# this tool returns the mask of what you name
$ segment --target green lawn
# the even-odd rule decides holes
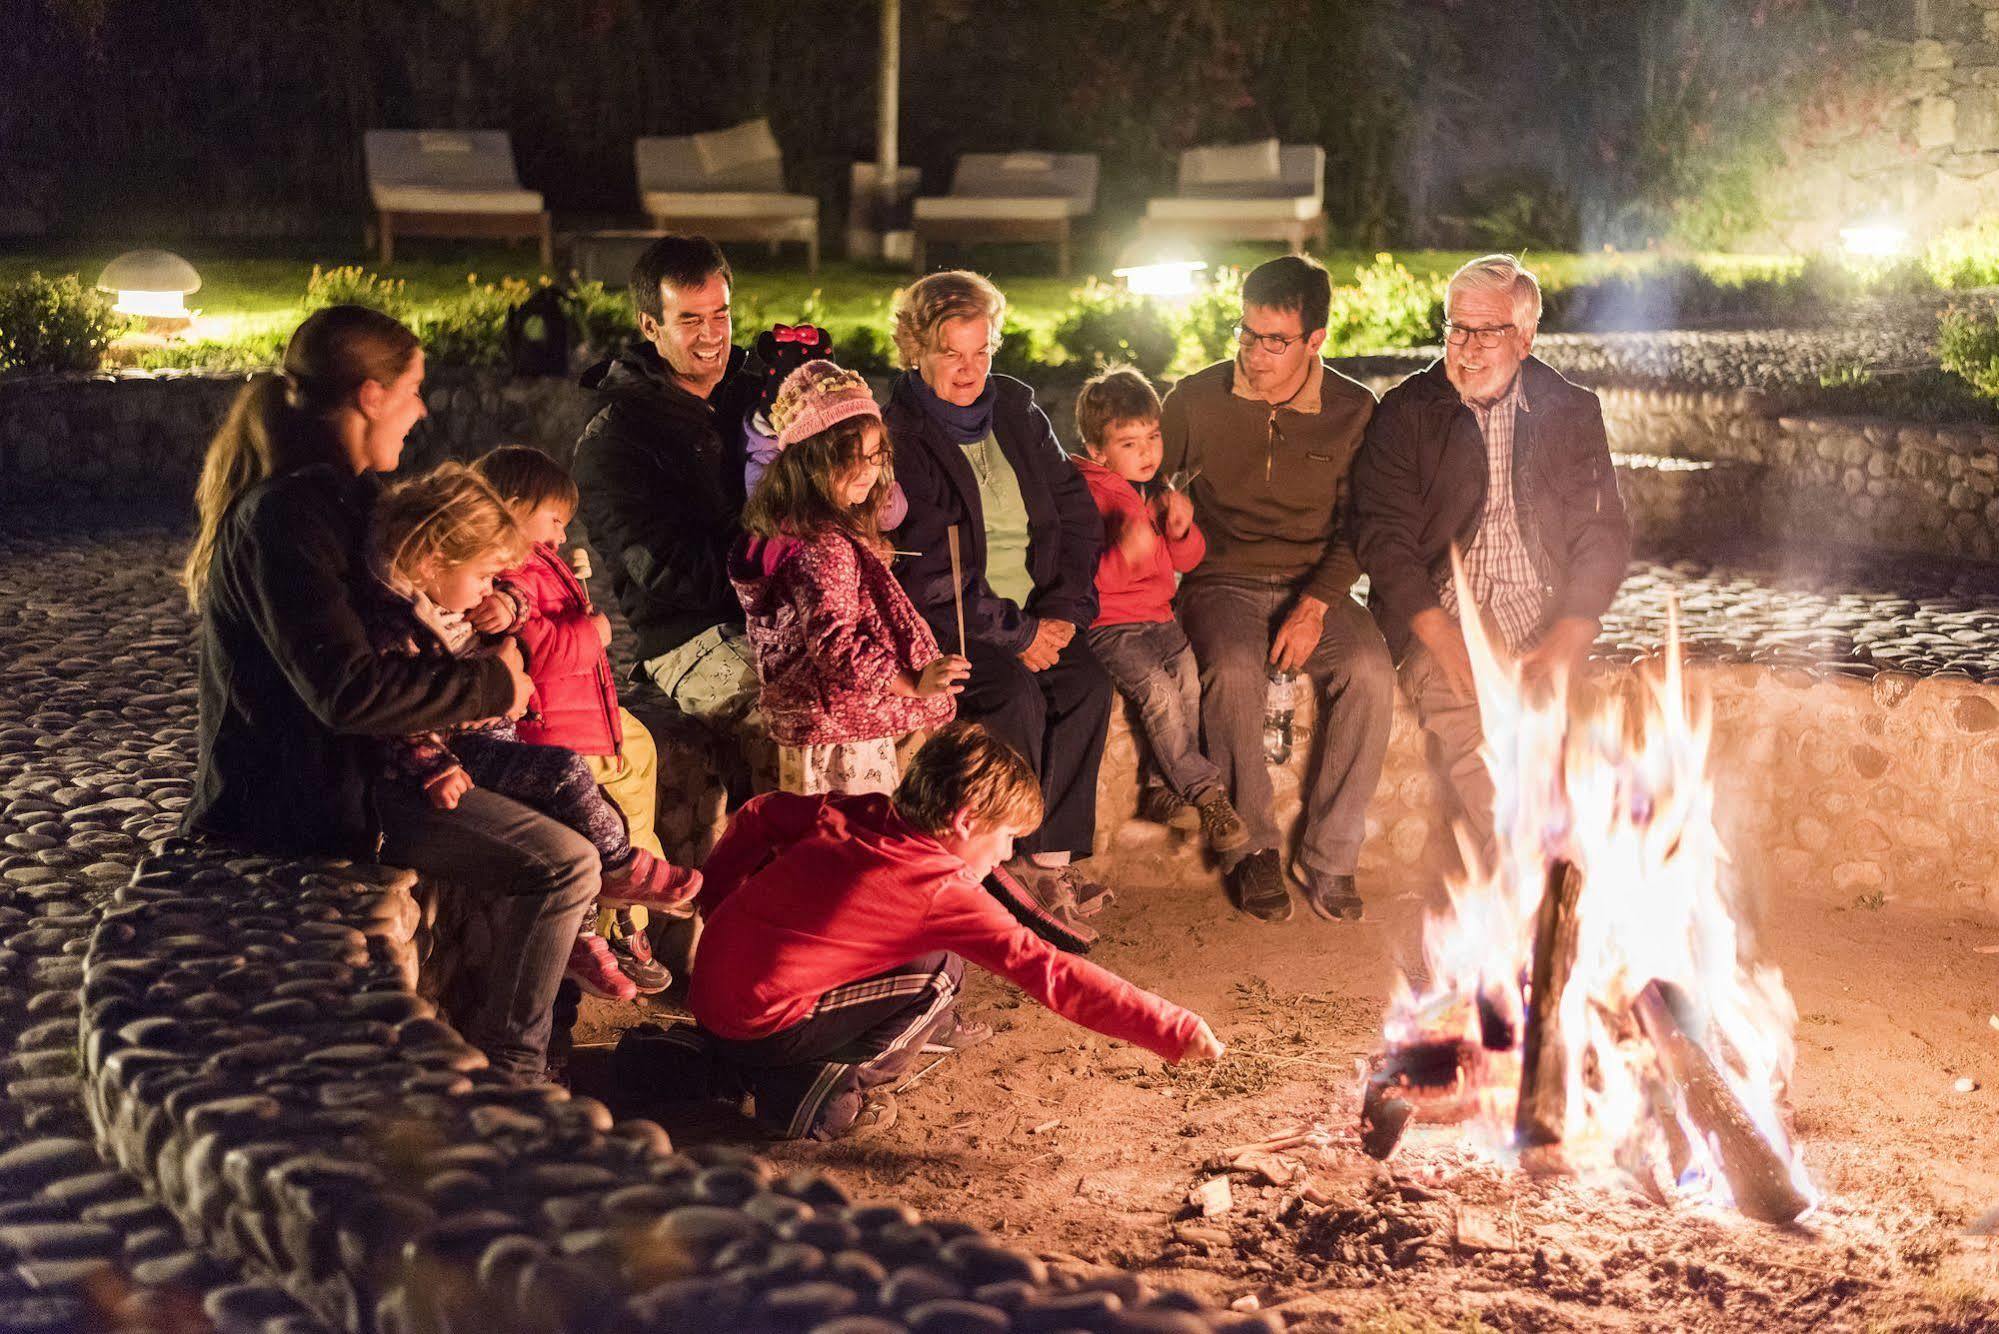
[[[222,343],[281,332],[296,322],[313,265],[374,267],[372,256],[358,249],[324,245],[311,248],[274,246],[179,249],[202,275],[203,286],[189,304],[201,312],[197,336]],[[810,314],[827,323],[884,325],[893,291],[910,279],[907,272],[835,261],[809,277],[798,264],[772,261],[759,246],[732,247],[740,325],[750,329],[775,321],[795,322]],[[404,281],[407,294],[422,308],[464,289],[469,276],[486,283],[508,278],[533,280],[543,275],[532,249],[523,246],[415,242],[385,275]],[[1046,332],[1054,326],[1085,273],[1064,280],[1048,275],[1045,254],[1011,247],[987,247],[957,257],[994,274],[1020,319]],[[37,269],[50,275],[74,272],[91,281],[117,250],[109,245],[0,254],[0,283]],[[1527,257],[1551,288],[1565,286],[1612,269],[1638,267],[1655,261],[1642,255],[1582,255],[1562,253]],[[1470,256],[1468,252],[1402,251],[1395,256],[1416,275],[1446,274]],[[1337,282],[1351,282],[1353,269],[1374,259],[1371,251],[1337,250],[1321,255]],[[1280,252],[1276,247],[1223,247],[1207,256],[1212,263],[1248,266]],[[1703,256],[1703,267],[1769,269],[1771,261]],[[1096,274],[1109,277],[1107,263]]]

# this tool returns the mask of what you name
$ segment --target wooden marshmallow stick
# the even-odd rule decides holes
[[[954,523],[947,531],[952,576],[959,656],[964,658],[967,654],[963,604],[963,587],[959,532]]]

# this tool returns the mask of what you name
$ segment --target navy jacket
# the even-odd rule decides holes
[[[958,526],[963,564],[966,638],[1006,652],[1018,653],[1033,639],[1038,619],[1059,619],[1087,628],[1098,613],[1094,578],[1102,537],[1101,519],[1085,483],[1057,441],[1050,422],[1025,383],[999,374],[990,377],[996,396],[992,432],[1018,483],[1029,518],[1028,565],[1035,589],[1025,608],[995,594],[987,584],[985,527],[977,480],[963,449],[924,408],[910,385],[915,372],[906,372],[895,382],[884,416],[894,451],[894,469],[908,502],[908,515],[892,536],[895,547],[919,554],[897,558],[894,572],[946,652],[958,651],[947,529]]]
[[[1353,468],[1352,498],[1356,551],[1370,581],[1370,605],[1395,656],[1400,661],[1412,643],[1410,622],[1417,613],[1438,605],[1437,579],[1448,571],[1452,543],[1468,549],[1477,529],[1487,494],[1487,463],[1483,434],[1438,361],[1387,392],[1374,412]],[[1529,409],[1515,417],[1513,491],[1519,526],[1544,587],[1550,617],[1600,618],[1615,597],[1630,557],[1630,532],[1607,445],[1600,402],[1593,392],[1572,383],[1537,358],[1529,357],[1521,366],[1521,389]]]

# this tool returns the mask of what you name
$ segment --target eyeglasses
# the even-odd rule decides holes
[[[1471,338],[1475,337],[1478,348],[1489,349],[1497,347],[1505,335],[1515,330],[1517,326],[1511,323],[1496,326],[1474,327],[1459,325],[1446,321],[1443,325],[1445,341],[1452,346],[1462,346]]]
[[[1239,346],[1246,349],[1254,346],[1272,355],[1283,355],[1292,345],[1305,341],[1309,334],[1291,337],[1275,334],[1259,333],[1238,322],[1232,331]]]

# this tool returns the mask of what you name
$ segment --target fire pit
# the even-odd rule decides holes
[[[1486,759],[1496,787],[1494,848],[1464,848],[1469,871],[1451,883],[1449,905],[1425,923],[1423,976],[1399,979],[1385,1028],[1386,1046],[1370,1065],[1362,1111],[1362,1147],[1385,1160],[1413,1120],[1465,1124],[1478,1148],[1533,1171],[1617,1175],[1659,1204],[1690,1198],[1726,1202],[1762,1222],[1790,1223],[1811,1207],[1817,1195],[1789,1139],[1782,1101],[1792,1062],[1796,1010],[1777,970],[1754,962],[1742,937],[1713,816],[1706,705],[1689,697],[1673,639],[1658,670],[1640,677],[1638,690],[1572,703],[1561,690],[1529,690],[1473,626],[1467,634],[1486,731]]]

